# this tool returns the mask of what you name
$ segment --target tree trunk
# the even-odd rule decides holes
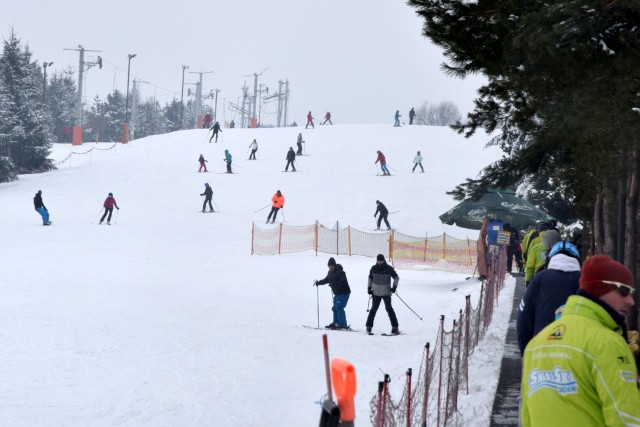
[[[597,193],[594,205],[593,216],[592,232],[593,236],[593,243],[595,247],[595,254],[603,253],[604,242],[603,221],[603,190],[599,189]]]
[[[638,283],[637,261],[638,251],[638,246],[637,242],[638,236],[638,229],[637,225],[638,215],[638,200],[640,188],[640,153],[637,145],[635,143],[628,162],[627,185],[626,222],[625,233],[625,253],[624,258],[625,264],[631,271],[634,275],[636,283]],[[640,326],[639,321],[639,313],[640,295],[636,291],[635,296],[635,304],[632,308],[630,313],[627,317],[627,323],[630,329],[638,330]]]
[[[617,211],[617,186],[612,186],[610,181],[605,184],[602,206],[603,245],[600,253],[615,258],[616,229],[615,224],[617,223],[615,214],[613,213]]]

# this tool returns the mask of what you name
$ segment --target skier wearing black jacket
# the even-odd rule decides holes
[[[208,203],[210,210],[210,212],[214,212],[214,210],[212,206],[212,196],[213,192],[211,187],[210,187],[208,183],[205,183],[205,189],[204,193],[200,194],[201,196],[205,196],[204,202],[203,203],[202,212],[205,213],[206,211],[206,207],[207,203]]]
[[[289,165],[293,166],[292,167],[293,172],[297,172],[294,164],[296,155],[292,147],[290,147],[288,152],[286,156],[287,164],[285,168],[285,172],[289,171],[288,170]]]
[[[393,267],[387,264],[383,254],[379,254],[375,265],[371,268],[368,280],[368,292],[372,299],[372,305],[366,323],[366,331],[371,334],[375,316],[381,301],[384,301],[386,311],[388,313],[392,328],[391,333],[395,335],[399,334],[398,321],[391,302],[391,294],[395,293],[398,285],[399,277]],[[393,284],[390,283],[393,277]]]
[[[377,225],[377,229],[375,230],[380,230],[380,226],[383,218],[388,230],[392,229],[391,228],[387,218],[389,213],[388,210],[385,205],[381,202],[377,200],[376,199],[377,208],[374,214],[374,218],[376,217],[379,212],[380,216],[378,218]]]
[[[345,308],[348,302],[351,292],[346,275],[341,265],[336,263],[335,259],[331,257],[328,262],[328,268],[329,270],[325,279],[314,281],[314,286],[324,285],[328,283],[333,293],[333,322],[325,327],[331,329],[347,329],[348,325],[345,312]]]

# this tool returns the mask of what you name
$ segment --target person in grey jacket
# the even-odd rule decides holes
[[[420,151],[417,151],[417,155],[415,157],[413,161],[414,162],[414,166],[412,170],[412,173],[415,172],[416,167],[419,166],[424,174],[424,169],[422,165],[422,162],[423,158],[421,155]]]
[[[366,321],[366,327],[367,333],[371,333],[375,316],[381,301],[383,301],[392,326],[391,333],[395,335],[399,334],[398,322],[391,300],[391,294],[395,293],[398,285],[399,277],[393,267],[387,264],[383,254],[379,254],[375,265],[371,268],[368,279],[368,292],[372,300],[372,305]],[[393,279],[393,284],[390,280]]]

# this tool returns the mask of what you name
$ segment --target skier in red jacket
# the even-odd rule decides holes
[[[114,198],[112,193],[109,193],[107,198],[105,200],[103,206],[105,211],[101,219],[100,220],[100,224],[102,224],[105,218],[108,214],[107,223],[109,225],[110,225],[110,221],[111,219],[114,206],[119,210],[119,208]]]
[[[314,129],[313,117],[311,111],[309,111],[307,117],[307,122],[305,128],[306,130],[310,124]]]

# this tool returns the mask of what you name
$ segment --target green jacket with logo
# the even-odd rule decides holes
[[[521,421],[523,426],[623,426],[640,425],[640,394],[637,383],[637,369],[631,352],[626,341],[621,335],[622,329],[603,307],[585,297],[576,295],[569,297],[561,318],[550,324],[531,340],[525,350],[521,390],[522,402]]]

